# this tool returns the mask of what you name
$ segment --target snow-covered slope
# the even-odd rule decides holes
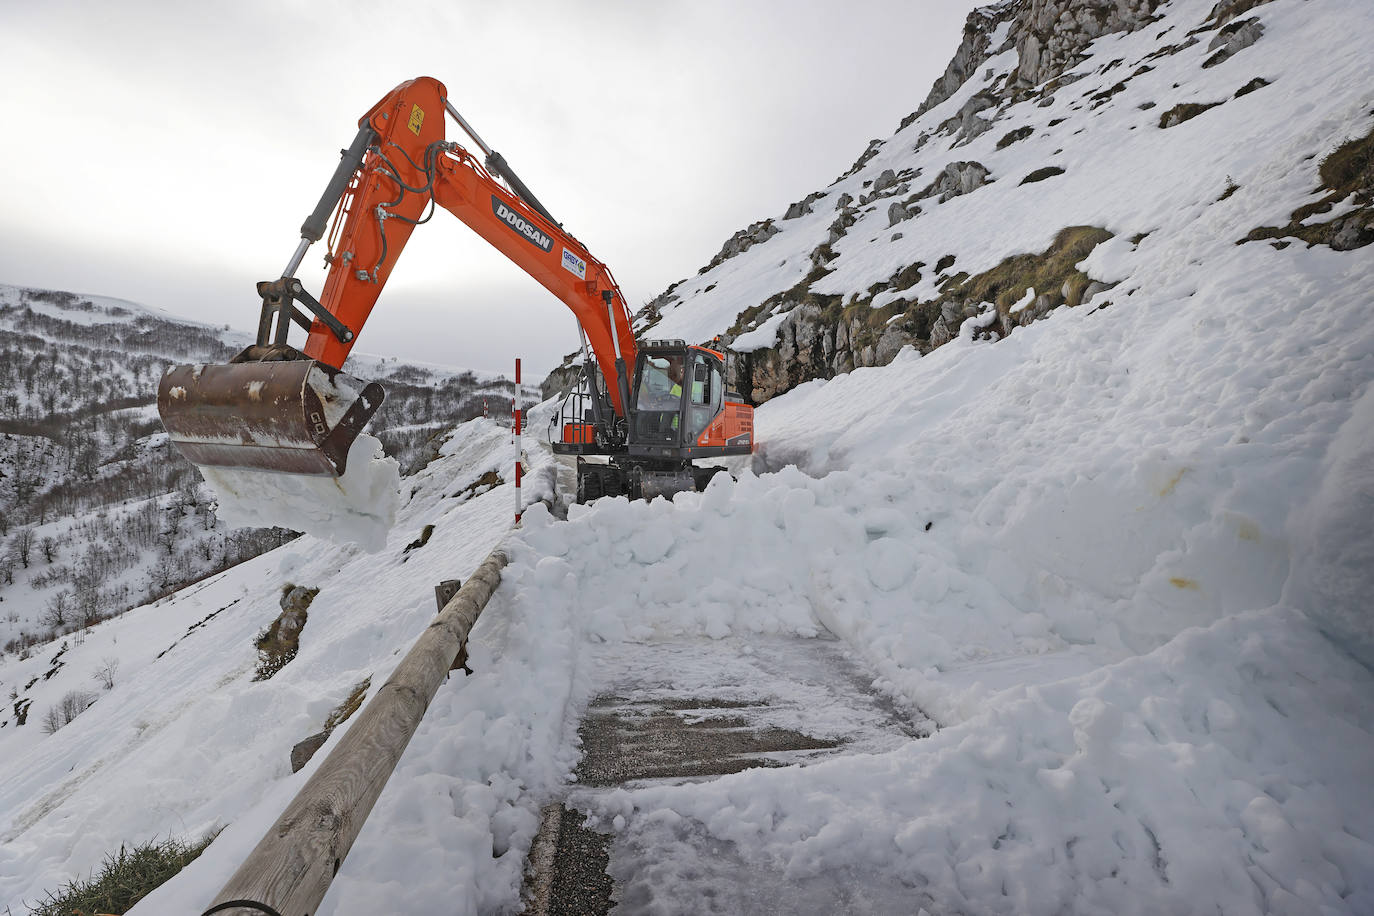
[[[1061,228],[1089,221],[1113,233],[1081,266],[1090,278],[1116,287],[1022,325],[1007,307],[961,311],[948,344],[905,348],[889,362],[791,386],[758,409],[755,465],[669,502],[600,501],[559,520],[541,506],[527,512],[499,589],[472,636],[472,677],[456,675],[439,693],[320,913],[512,911],[540,806],[569,792],[577,716],[603,683],[590,644],[836,634],[889,695],[925,712],[939,731],[891,751],[727,776],[707,783],[571,796],[626,848],[664,865],[647,902],[654,912],[695,912],[685,848],[703,836],[751,869],[804,885],[884,883],[911,913],[1374,913],[1374,620],[1367,597],[1374,588],[1374,266],[1368,251],[1236,241],[1312,200],[1322,156],[1374,125],[1374,9],[1356,0],[1282,0],[1240,7],[1264,26],[1260,40],[1209,68],[1211,38],[1135,65],[1208,21],[1211,0],[1177,0],[1144,8],[1161,19],[1083,46],[1082,79],[1006,109],[1006,127],[972,138],[996,180],[880,231],[856,211],[820,284],[865,308],[873,278],[951,253],[971,277],[1019,252],[1042,252]],[[291,776],[286,757],[365,676],[376,690],[432,614],[432,585],[473,569],[510,519],[513,493],[469,486],[511,459],[505,431],[475,420],[449,437],[442,457],[412,479],[386,550],[373,556],[306,537],[178,597],[102,625],[60,656],[0,667],[4,687],[36,678],[35,716],[115,655],[122,659],[115,688],[53,736],[0,728],[0,903],[14,904],[91,867],[120,843],[229,825],[204,855],[133,912],[193,912],[203,907],[321,759]],[[813,250],[836,215],[817,208],[681,286],[652,334],[700,337],[727,329],[751,298],[716,302],[716,293],[767,297],[795,280],[778,263]],[[252,682],[253,637],[274,615],[285,582],[320,587],[296,658],[269,681]],[[973,96],[965,86],[911,122],[846,181],[861,183],[952,141],[934,131]],[[1027,73],[1006,18],[971,76],[973,88]],[[1257,76],[1270,84],[1165,130],[1159,117],[1181,100],[1212,101]],[[1014,190],[1021,174],[1060,147],[1067,172]],[[526,492],[547,494],[555,467],[533,446]],[[1043,117],[1035,132],[996,150],[998,136]],[[436,525],[427,545],[406,551],[426,523]],[[1002,2],[991,19],[1015,15],[1023,4]]]
[[[158,381],[168,365],[226,361],[251,341],[228,327],[184,320],[125,300],[0,285],[0,538],[0,652],[19,654],[101,619],[158,597],[280,544],[290,533],[264,530],[271,518],[244,519],[245,528],[225,523],[195,467],[170,448],[154,405]],[[511,383],[498,376],[360,355],[349,358],[352,373],[384,383],[388,398],[370,428],[408,469],[427,459],[431,438],[457,421],[481,414],[486,399],[497,414],[509,402]],[[0,724],[17,716],[0,714]]]

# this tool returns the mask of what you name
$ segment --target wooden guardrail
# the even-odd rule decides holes
[[[498,584],[508,557],[500,546],[490,554],[433,621],[351,727],[203,913],[231,916],[311,916],[316,910],[436,692],[450,670],[475,621]]]

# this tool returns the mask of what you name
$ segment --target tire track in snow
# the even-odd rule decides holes
[[[533,913],[606,913],[614,896],[632,910],[647,904],[663,863],[627,839],[597,832],[606,826],[577,812],[593,810],[600,798],[637,787],[702,781],[757,767],[803,766],[839,755],[881,753],[928,735],[934,725],[917,710],[905,710],[873,689],[872,682],[835,637],[827,632],[814,639],[779,636],[605,644],[588,652],[588,669],[597,672],[593,698],[577,729],[584,756],[575,774],[579,784],[563,803],[546,807],[539,837],[531,850],[527,896]],[[757,912],[756,887],[767,886],[777,912],[794,912],[798,901],[782,889],[782,875],[760,884],[746,877],[717,843],[703,837],[680,838],[676,861],[711,861],[712,867],[688,867],[688,884],[699,884],[701,893],[681,904],[710,911],[744,905]],[[853,890],[835,890],[810,902],[826,911],[855,903]],[[673,875],[674,894],[682,894],[681,873]]]

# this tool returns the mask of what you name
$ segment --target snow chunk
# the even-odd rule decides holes
[[[1137,246],[1129,239],[1117,236],[1098,244],[1083,261],[1075,266],[1100,282],[1111,283],[1123,281],[1131,275],[1134,264],[1132,259]]]
[[[758,328],[743,334],[732,343],[731,349],[738,353],[751,352],[756,350],[770,348],[776,344],[778,331],[783,320],[789,312],[779,312],[766,319]]]
[[[356,543],[372,554],[384,549],[400,503],[398,463],[385,455],[378,439],[362,433],[350,447],[345,476],[335,478],[202,466],[202,474],[219,497],[218,515],[231,527],[284,527],[342,543]]]
[[[1010,308],[1010,314],[1018,314],[1033,303],[1036,299],[1037,293],[1033,286],[1028,288],[1024,296]]]

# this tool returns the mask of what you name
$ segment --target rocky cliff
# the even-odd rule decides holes
[[[1252,96],[1274,83],[1269,61],[1285,49],[1266,38],[1266,12],[1289,13],[1302,0],[1003,0],[970,13],[960,46],[923,101],[887,140],[874,140],[837,180],[734,234],[697,276],[674,283],[635,315],[639,335],[705,341],[717,335],[741,353],[736,383],[746,398],[758,404],[806,381],[888,363],[908,345],[923,354],[961,335],[996,341],[1062,307],[1109,308],[1122,277],[1113,264],[1147,239],[1165,221],[1154,205],[1166,199],[1176,213],[1225,201],[1241,187],[1238,177],[1247,165],[1243,144],[1230,148],[1228,120],[1211,112],[1228,104],[1231,118],[1276,116]],[[1312,138],[1322,175],[1318,196],[1243,227],[1235,241],[1288,245],[1295,239],[1344,251],[1374,241],[1367,138]],[[549,377],[546,393],[567,382],[566,370]]]

